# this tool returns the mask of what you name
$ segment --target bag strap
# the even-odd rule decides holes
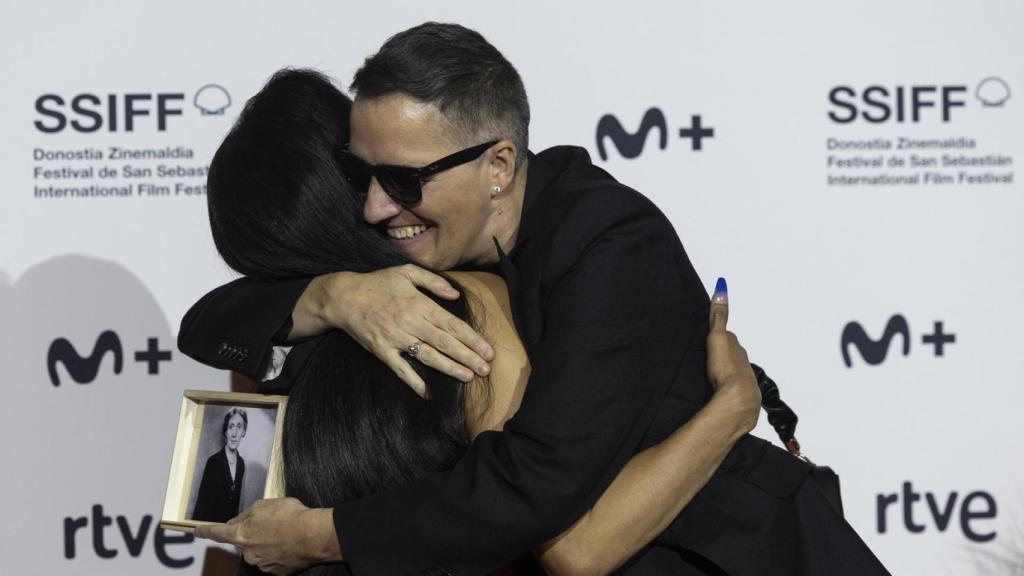
[[[798,421],[798,416],[781,398],[777,384],[765,372],[760,366],[752,363],[751,365],[760,390],[762,395],[762,407],[766,413],[770,425],[774,428],[783,444],[791,454],[808,462],[811,462],[801,451],[801,447],[795,436],[795,432]]]

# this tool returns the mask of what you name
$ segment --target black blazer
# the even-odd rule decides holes
[[[241,489],[243,484],[245,469],[245,463],[240,454],[237,455],[236,470],[236,478],[232,480],[225,447],[207,459],[191,519],[215,522],[224,522],[238,515],[239,509]]]
[[[666,437],[702,407],[713,391],[705,375],[709,300],[669,221],[651,202],[593,165],[584,149],[561,146],[530,156],[525,204],[516,246],[497,266],[508,283],[515,322],[531,359],[532,372],[521,407],[502,431],[481,433],[454,470],[422,479],[398,489],[335,507],[335,523],[342,550],[355,574],[483,574],[564,531],[595,502],[627,460],[636,452]],[[810,467],[759,439],[743,438],[708,485],[665,533],[623,568],[629,574],[721,574],[717,564],[731,574],[884,574],[884,569],[844,521],[806,481]],[[308,281],[263,284],[242,279],[210,293],[187,313],[178,337],[181,350],[200,361],[257,375],[267,362],[272,337],[287,331],[292,307]],[[806,550],[807,521],[817,534],[828,533],[834,541],[828,549],[848,560],[849,570],[805,560],[818,555]],[[294,371],[302,358],[290,356],[285,369]],[[818,530],[818,523],[837,527],[834,531]]]

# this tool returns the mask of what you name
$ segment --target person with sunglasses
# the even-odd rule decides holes
[[[345,502],[394,489],[416,479],[454,468],[474,437],[486,430],[499,430],[519,407],[531,366],[513,325],[507,288],[500,278],[489,272],[450,271],[444,275],[464,296],[455,301],[438,300],[445,309],[487,335],[497,349],[490,376],[465,384],[419,364],[418,373],[428,386],[429,398],[417,396],[386,367],[343,332],[335,330],[319,340],[292,382],[284,427],[282,450],[286,491],[292,505],[310,507],[312,515]],[[267,281],[316,271],[380,269],[407,263],[387,238],[362,223],[362,202],[343,177],[332,151],[345,135],[351,103],[326,77],[312,70],[288,69],[277,72],[247,104],[211,161],[207,202],[213,240],[226,263],[239,273]],[[633,456],[591,510],[566,531],[505,567],[526,575],[536,566],[533,553],[546,573],[571,575],[610,571],[626,561],[663,529],[700,487],[687,476],[703,472],[686,465],[719,430],[735,438],[752,428],[759,411],[759,392],[745,352],[726,327],[728,305],[723,282],[711,311],[713,327],[707,338],[709,371],[716,386],[715,397],[699,414],[663,441]],[[242,545],[245,557],[267,572],[282,573],[294,566],[261,557],[258,548],[235,541],[246,520],[198,530],[197,535]],[[310,568],[309,575],[347,574],[344,565],[325,563]],[[293,213],[291,229],[278,226],[275,211]],[[321,217],[332,221],[332,226],[318,226]],[[239,513],[235,512],[218,520],[224,523]]]
[[[375,166],[370,164],[350,151],[348,145],[340,146],[337,152],[344,174],[355,189],[365,192],[369,190],[372,181],[374,177],[385,193],[396,202],[405,206],[415,206],[422,202],[423,184],[436,174],[478,159],[489,149],[498,144],[500,140],[494,140],[457,151],[425,166],[417,168],[387,165]]]
[[[651,203],[592,164],[582,148],[558,147],[535,154],[527,152],[529,110],[523,85],[512,65],[479,34],[457,25],[428,23],[395,35],[355,74],[349,145],[334,154],[362,199],[364,220],[418,267],[407,265],[373,272],[353,271],[269,282],[243,278],[207,294],[183,319],[178,343],[182,351],[201,361],[266,379],[265,388],[290,385],[322,333],[336,327],[346,332],[423,396],[427,391],[409,358],[466,382],[488,374],[494,350],[478,333],[419,291],[455,301],[460,295],[436,271],[482,267],[500,273],[508,288],[512,316],[533,368],[519,410],[500,430],[481,432],[454,468],[369,497],[344,502],[329,512],[334,532],[324,534],[325,514],[278,502],[247,511],[231,531],[262,557],[348,562],[353,574],[485,573],[566,530],[593,505],[632,456],[672,435],[714,396],[706,371],[709,300],[670,223]],[[735,443],[725,433],[714,435],[686,466],[691,488],[699,491],[680,516],[622,569],[627,574],[813,574],[830,561],[805,549],[809,539],[831,542],[828,553],[849,559],[849,574],[886,573],[864,558],[873,558],[809,479],[810,466],[748,434]],[[313,550],[287,550],[288,534],[307,534]]]

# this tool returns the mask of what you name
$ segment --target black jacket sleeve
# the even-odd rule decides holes
[[[695,312],[706,308],[706,293],[702,302],[692,298],[703,289],[682,284],[697,277],[676,252],[682,250],[669,222],[639,195],[616,193],[589,199],[587,206],[573,208],[574,219],[563,223],[546,249],[550,251],[543,305],[544,330],[541,341],[531,348],[532,373],[520,409],[501,431],[481,433],[456,468],[382,494],[336,506],[334,516],[342,552],[355,574],[419,574],[423,573],[482,574],[524,553],[568,528],[599,496],[638,447],[658,408],[659,402],[681,370],[698,376],[694,386],[704,387],[704,334],[695,331]]]
[[[178,347],[183,353],[204,364],[217,368],[237,371],[259,382],[264,374],[271,357],[271,349],[281,332],[290,328],[290,317],[295,304],[311,280],[306,278],[268,282],[242,278],[219,287],[202,297],[183,317],[178,337]]]

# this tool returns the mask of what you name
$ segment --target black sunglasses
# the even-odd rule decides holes
[[[360,193],[368,192],[371,178],[375,177],[385,192],[398,203],[405,205],[413,205],[422,201],[422,183],[432,176],[440,172],[469,162],[478,158],[487,150],[500,141],[491,141],[456,152],[420,168],[389,165],[372,165],[349,151],[347,144],[337,150],[343,173],[352,186]]]

